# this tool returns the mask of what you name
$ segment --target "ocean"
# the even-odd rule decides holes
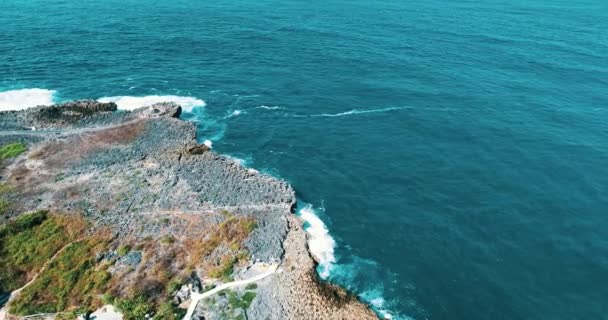
[[[318,276],[349,289],[385,318],[404,319],[608,319],[608,3],[604,1],[521,0],[329,1],[69,0],[1,0],[0,5],[0,109],[6,110],[82,98],[116,101],[120,108],[128,109],[168,99],[184,105],[183,118],[198,123],[198,139],[247,166],[291,182],[299,199],[299,211],[311,236],[310,248],[320,259]]]

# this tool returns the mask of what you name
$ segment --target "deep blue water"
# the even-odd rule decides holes
[[[608,319],[608,5],[605,1],[493,0],[465,1],[323,1],[73,0],[1,0],[0,5],[0,92],[0,106],[13,107],[48,100],[112,97],[140,97],[166,94],[207,103],[183,117],[200,122],[199,139],[212,141],[216,150],[245,160],[246,165],[289,180],[296,189],[305,215],[313,212],[322,218],[335,242],[335,253],[331,255],[331,239],[323,236],[324,225],[313,225],[327,260],[320,272],[329,271],[329,279],[353,290],[380,312],[388,312],[397,318],[442,319]],[[13,91],[27,88],[43,88],[51,91]]]

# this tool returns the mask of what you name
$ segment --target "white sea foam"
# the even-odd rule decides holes
[[[241,114],[243,112],[240,110],[234,110],[232,113],[233,116],[237,116]]]
[[[310,251],[319,264],[319,276],[324,279],[328,278],[333,265],[337,261],[334,254],[335,242],[329,233],[328,229],[323,221],[319,217],[314,210],[311,205],[307,205],[299,211],[300,217],[307,223],[306,232],[308,232],[310,236],[308,243]]]
[[[285,108],[278,106],[272,106],[260,105],[262,106],[255,107],[255,109],[259,109],[274,110],[278,110],[285,109]]]
[[[382,296],[382,290],[371,290],[362,293],[361,298],[369,303],[378,314],[384,319],[390,320],[395,319],[393,315],[387,309],[386,301]],[[403,320],[408,319],[407,317]]]
[[[212,148],[213,142],[210,140],[206,140],[202,143],[206,146],[210,148]]]
[[[389,108],[373,109],[369,109],[365,110],[355,109],[348,111],[340,113],[330,114],[325,113],[323,114],[318,114],[310,115],[310,117],[338,117],[345,116],[362,114],[377,113],[387,112],[391,111],[408,109],[411,107],[387,107]],[[300,117],[307,117],[305,116],[297,116]]]
[[[232,160],[238,164],[244,167],[248,167],[251,161],[251,160],[249,157],[245,159],[237,157],[230,155],[224,155],[228,158]]]
[[[21,110],[40,105],[50,105],[54,103],[54,96],[56,92],[55,90],[51,90],[35,88],[28,89],[22,89],[0,92],[0,111],[15,110]]]
[[[103,97],[97,100],[103,102],[112,102],[116,103],[119,109],[127,110],[131,110],[161,102],[173,102],[180,105],[184,111],[190,112],[195,107],[203,107],[207,104],[203,100],[188,96],[162,95],[151,95],[149,96],[123,96]]]

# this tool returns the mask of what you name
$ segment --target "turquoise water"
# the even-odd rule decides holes
[[[379,312],[401,319],[604,319],[608,310],[608,6],[605,1],[393,1],[214,1],[176,0],[134,1],[2,0],[0,8],[0,107],[9,108],[76,98],[107,98],[127,109],[153,100],[172,99],[190,106],[185,118],[199,122],[199,140],[209,140],[217,151],[242,159],[243,164],[283,178],[292,183],[301,201],[300,210],[314,241],[311,246],[322,259],[319,274],[354,291]],[[146,101],[127,97],[148,97]]]

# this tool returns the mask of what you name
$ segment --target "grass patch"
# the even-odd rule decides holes
[[[81,218],[74,216],[66,216],[52,215],[45,211],[37,211],[32,213],[22,214],[0,229],[0,240],[2,244],[0,251],[0,292],[9,292],[22,286],[60,249],[68,243],[72,241],[84,230],[86,223]]]
[[[104,292],[106,285],[111,278],[111,274],[95,265],[95,254],[104,249],[106,242],[100,239],[92,238],[70,244],[65,250],[61,252],[32,284],[25,288],[15,300],[10,304],[10,313],[20,315],[25,315],[39,313],[51,313],[74,310],[91,310],[101,306],[100,295]]]
[[[20,142],[16,142],[16,143],[7,144],[1,147],[0,148],[0,160],[3,160],[16,157],[17,156],[26,151],[26,149],[27,149],[25,144]]]
[[[129,245],[120,245],[117,249],[117,255],[120,257],[122,257],[129,253],[131,248],[130,247]]]
[[[186,314],[186,310],[179,308],[170,302],[165,302],[159,306],[157,311],[152,320],[178,320],[183,318]]]
[[[247,309],[255,298],[256,297],[256,293],[251,291],[246,291],[241,298],[243,309]]]
[[[229,282],[233,280],[232,275],[234,270],[234,266],[238,261],[237,257],[231,256],[226,256],[222,258],[219,266],[216,267],[208,272],[208,275],[213,278],[218,278],[225,282]]]
[[[153,305],[149,303],[145,297],[141,295],[136,295],[130,298],[119,298],[115,299],[115,306],[123,315],[123,320],[132,320],[145,319],[147,314],[151,313],[153,310]]]
[[[241,297],[236,292],[232,291],[227,291],[227,296],[229,305],[231,309],[238,309],[240,308],[244,310],[248,309],[252,302],[256,296],[256,292],[249,291],[245,292]]]
[[[169,245],[174,243],[175,242],[175,238],[171,235],[164,235],[160,240],[161,243],[165,245]]]

